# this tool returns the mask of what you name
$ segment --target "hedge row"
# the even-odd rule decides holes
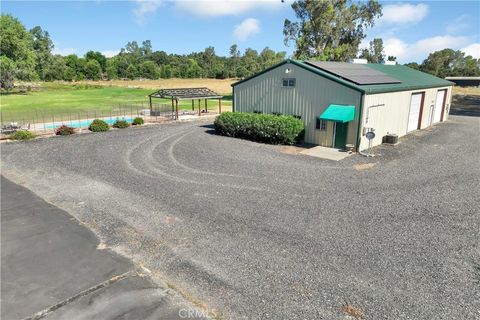
[[[302,121],[292,116],[249,113],[226,112],[220,115],[215,119],[214,126],[217,133],[227,136],[247,139],[265,143],[276,144],[293,144],[303,139],[304,133],[304,125]]]

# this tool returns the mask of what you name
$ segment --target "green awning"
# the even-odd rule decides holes
[[[355,106],[345,105],[336,105],[332,104],[328,106],[328,108],[318,117],[322,120],[339,122],[344,123],[349,122],[354,120],[355,114]]]

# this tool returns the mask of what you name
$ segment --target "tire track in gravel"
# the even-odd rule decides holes
[[[193,177],[198,177],[198,175],[209,175],[213,178],[223,177],[230,178],[255,178],[249,177],[214,173],[197,170],[191,171],[192,168],[182,165],[173,155],[174,149],[178,142],[182,140],[187,134],[177,137],[183,133],[181,132],[165,136],[154,144],[148,145],[161,136],[157,135],[139,143],[127,151],[126,156],[126,163],[128,168],[149,178],[154,179],[159,179],[159,176],[170,179],[174,182],[208,186],[219,188],[230,188],[238,190],[246,190],[254,192],[259,192],[275,194],[280,193],[264,186],[258,187],[251,187],[237,184],[227,183],[221,183],[214,181],[206,181],[204,176],[201,181],[190,178],[181,177],[181,174],[194,174]],[[172,166],[165,165],[159,162],[153,155],[155,151],[165,147]],[[141,154],[144,156],[136,162],[133,158]],[[297,197],[304,197],[304,194],[290,194],[290,196]],[[169,146],[168,141],[174,138],[178,138]],[[177,174],[167,172],[166,170],[175,171]]]

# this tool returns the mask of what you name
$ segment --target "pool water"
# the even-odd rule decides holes
[[[63,125],[64,125],[75,128],[85,128],[89,126],[93,121],[93,119],[89,120],[68,121],[59,123],[47,124],[45,125],[45,129],[55,129]],[[107,123],[107,124],[112,125],[118,120],[124,120],[132,124],[133,118],[127,117],[118,117],[116,118],[107,118],[101,119]]]

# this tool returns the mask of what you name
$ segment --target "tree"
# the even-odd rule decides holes
[[[414,62],[411,62],[404,65],[406,66],[413,69],[418,70],[420,70],[420,65],[418,63]]]
[[[14,86],[15,72],[16,68],[15,64],[12,60],[5,56],[0,56],[0,88],[3,88],[7,90],[7,91],[13,88]]]
[[[53,41],[51,40],[48,32],[43,30],[39,25],[30,30],[33,40],[33,48],[36,54],[36,72],[42,80],[45,80],[45,70],[51,67],[50,65],[53,61],[53,57],[51,52],[54,48]]]
[[[150,40],[146,40],[142,42],[142,46],[140,51],[142,55],[142,56],[147,57],[151,55],[152,53],[152,47],[151,42]]]
[[[366,37],[365,30],[374,25],[375,19],[381,16],[381,5],[375,0],[370,0],[366,3],[358,2],[353,2],[350,0],[297,0],[293,2],[292,7],[299,21],[293,22],[288,19],[285,20],[283,33],[285,37],[285,44],[288,45],[290,41],[294,41],[296,48],[294,55],[297,58],[313,58],[322,60],[343,61],[347,61],[356,57],[361,40]]]
[[[35,72],[36,56],[33,47],[33,39],[31,34],[26,29],[20,21],[10,15],[0,15],[0,32],[1,36],[0,47],[0,55],[8,58],[15,64],[15,77],[21,80],[34,80],[37,76]]]
[[[359,57],[368,60],[368,62],[373,63],[384,63],[385,59],[384,49],[383,44],[383,40],[380,38],[374,38],[370,43],[369,49],[363,49]]]
[[[76,76],[76,73],[74,69],[68,66],[65,67],[64,75],[63,80],[72,82],[71,81],[75,80]]]
[[[420,70],[434,75],[438,77],[444,78],[447,76],[476,76],[480,75],[479,61],[470,56],[465,56],[465,53],[458,50],[456,51],[452,49],[444,49],[432,53],[424,60],[420,66]]]
[[[245,76],[249,76],[254,74],[260,71],[260,67],[258,59],[258,55],[257,51],[250,48],[246,48],[244,55],[242,58],[242,63],[246,70],[247,70],[247,75]]]
[[[397,57],[395,56],[388,56],[387,61],[396,61],[397,59]]]
[[[100,79],[102,74],[102,70],[99,62],[96,60],[91,59],[87,61],[85,69],[85,77],[90,80],[98,80]]]
[[[102,53],[93,51],[88,51],[85,56],[86,60],[96,60],[99,64],[101,67],[102,72],[104,72],[106,69],[106,63],[107,59],[106,58]]]
[[[216,56],[214,47],[210,46],[209,45],[204,51],[201,56],[202,63],[201,66],[204,71],[204,77],[210,78],[214,78],[215,77],[215,73],[213,68],[214,64],[214,61]]]
[[[168,56],[166,52],[162,51],[156,51],[151,54],[150,59],[155,62],[158,66],[161,66],[167,63],[168,63]]]
[[[139,71],[139,75],[144,78],[151,79],[158,79],[159,75],[159,71],[157,65],[152,61],[146,61],[141,64],[140,63]]]
[[[118,71],[117,64],[115,59],[108,59],[107,62],[106,73],[109,80],[116,79],[118,78]]]
[[[126,72],[126,74],[127,78],[132,80],[138,77],[138,71],[136,67],[132,64],[130,64],[127,69]]]
[[[64,78],[64,74],[67,67],[65,61],[63,57],[59,55],[54,55],[48,65],[44,67],[42,74],[43,74],[43,79],[47,81],[59,80],[63,80]]]

